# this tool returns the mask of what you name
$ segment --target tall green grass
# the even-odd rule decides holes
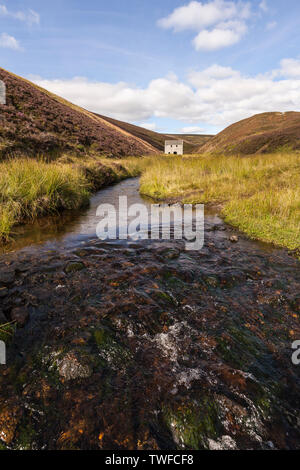
[[[157,199],[176,199],[186,203],[209,203],[221,205],[221,211],[226,221],[242,230],[250,236],[257,239],[293,249],[298,249],[300,245],[300,155],[296,153],[286,153],[254,156],[244,158],[234,157],[214,157],[200,156],[187,158],[173,157],[160,157],[155,159],[152,164],[145,169],[141,179],[141,193]]]
[[[88,203],[92,191],[130,176],[137,176],[141,174],[141,193],[157,199],[166,200],[174,199],[187,203],[219,204],[226,221],[242,230],[251,237],[293,249],[300,249],[300,154],[284,152],[280,154],[253,156],[245,158],[231,157],[196,156],[183,158],[162,156],[158,157],[132,158],[116,161],[102,158],[89,160],[67,157],[53,163],[27,159],[6,161],[0,164],[0,239],[5,240],[10,237],[16,224],[35,219],[40,216],[66,209],[77,209]]]
[[[29,221],[41,216],[65,210],[76,209],[88,204],[92,190],[98,189],[105,184],[112,183],[130,175],[130,171],[123,166],[107,160],[96,160],[86,161],[69,158],[67,162],[62,161],[53,163],[47,163],[40,160],[25,159],[21,160],[16,159],[0,163],[0,239],[7,240],[10,236],[15,225],[24,221]],[[132,161],[132,172],[134,166]]]

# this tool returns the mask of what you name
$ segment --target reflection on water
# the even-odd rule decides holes
[[[91,198],[90,205],[88,209],[73,211],[69,211],[59,215],[55,216],[44,217],[32,224],[27,224],[16,228],[14,232],[14,241],[1,249],[2,253],[5,252],[15,251],[20,249],[48,243],[50,247],[55,249],[65,246],[75,245],[88,238],[96,238],[96,227],[100,220],[96,215],[97,209],[100,204],[111,204],[117,209],[117,222],[119,219],[119,196],[127,196],[128,207],[134,204],[143,204],[149,211],[153,202],[148,198],[143,198],[139,193],[139,180],[136,178],[126,180],[114,186],[101,190]],[[217,214],[211,213],[206,215],[212,223],[222,223]]]
[[[96,228],[101,219],[96,215],[99,204],[110,204],[114,206],[117,212],[117,221],[119,221],[119,196],[127,196],[128,207],[134,204],[142,204],[147,207],[149,214],[153,200],[143,197],[139,193],[139,178],[134,179],[128,179],[114,186],[111,186],[96,193],[91,199],[89,207],[82,210],[72,211],[65,212],[56,216],[52,216],[44,217],[32,224],[28,224],[15,228],[14,235],[14,241],[7,245],[0,247],[0,253],[7,253],[23,249],[30,252],[43,251],[63,251],[70,247],[74,247],[89,240],[96,238]],[[217,214],[217,210],[205,208],[205,221],[207,230],[215,226],[225,228],[225,224]],[[271,251],[275,248],[267,243],[249,241],[244,239],[240,241],[245,247],[245,249],[251,249],[254,245],[266,251]],[[222,238],[227,237],[222,232],[217,232],[218,236]],[[119,224],[117,231],[121,228]]]

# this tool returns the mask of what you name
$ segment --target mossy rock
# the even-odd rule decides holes
[[[0,325],[0,341],[2,341],[6,344],[10,344],[12,342],[14,335],[16,331],[16,325],[13,323],[7,323],[9,324]]]
[[[0,451],[5,451],[9,450],[5,444],[4,443],[0,441]]]
[[[203,396],[200,401],[189,403],[184,403],[175,407],[177,408],[169,407],[165,408],[163,412],[165,423],[172,434],[174,440],[180,449],[202,450],[209,448],[208,443],[208,439],[217,439],[222,430],[222,425],[219,416],[219,410],[217,404],[212,397]]]
[[[94,336],[96,343],[99,348],[102,348],[112,343],[112,337],[108,330],[107,330],[103,328],[103,329],[96,330],[94,333]]]
[[[112,332],[105,328],[95,330],[94,337],[99,353],[101,359],[101,363],[102,367],[107,367],[113,369],[119,369],[122,367],[126,367],[131,360],[132,356],[129,350],[118,342],[114,336]]]
[[[163,303],[166,303],[177,306],[177,302],[175,298],[169,293],[164,291],[159,290],[154,293],[154,297],[159,301],[163,301]]]
[[[259,379],[263,380],[273,378],[275,379],[276,369],[272,355],[261,339],[250,330],[237,324],[233,326],[229,324],[226,330],[230,339],[219,337],[217,340],[218,344],[217,348],[217,352],[227,364],[231,366],[253,374]]]
[[[31,450],[32,448],[33,443],[37,436],[37,435],[35,430],[30,423],[25,424],[23,423],[18,430],[17,435],[17,444],[16,446],[17,450]]]
[[[71,262],[66,266],[65,271],[67,274],[72,273],[78,272],[84,269],[85,267],[85,265],[81,262]]]

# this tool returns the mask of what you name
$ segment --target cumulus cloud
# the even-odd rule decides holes
[[[133,87],[123,82],[113,84],[98,82],[92,82],[85,78],[75,78],[71,80],[47,80],[39,78],[33,79],[37,84],[89,110],[130,122],[146,123],[155,118],[168,118],[183,122],[192,127],[213,126],[217,131],[232,123],[258,113],[269,111],[300,111],[300,60],[289,58],[281,61],[279,69],[263,74],[248,76],[232,68],[215,65],[205,69],[190,72],[185,83],[173,75],[151,81],[146,88]]]
[[[151,131],[155,131],[157,130],[157,126],[156,123],[143,122],[138,124],[140,125],[140,126]]]
[[[146,89],[131,86],[123,81],[115,84],[100,82],[92,82],[85,78],[78,77],[71,80],[45,80],[34,77],[33,80],[39,85],[81,106],[98,113],[111,116],[117,119],[135,122],[147,122],[152,116],[159,117],[169,117],[172,108],[172,114],[178,119],[184,119],[188,116],[200,113],[195,102],[195,93],[188,84],[180,83],[175,75],[169,75],[169,76],[151,81]]]
[[[0,34],[0,47],[2,48],[6,48],[16,50],[21,50],[21,47],[18,41],[14,37],[7,34],[7,33],[4,33]]]
[[[204,129],[202,127],[196,126],[188,126],[186,127],[182,127],[184,128],[180,129],[179,133],[186,134],[200,134],[204,132]]]
[[[246,21],[251,17],[251,7],[249,2],[240,1],[236,2],[225,0],[213,0],[206,3],[196,1],[192,1],[187,5],[177,8],[168,16],[159,20],[158,25],[163,28],[168,29],[173,29],[174,33],[186,30],[192,30],[198,33],[194,39],[193,44],[196,50],[214,50],[230,46],[239,42],[248,29]]]
[[[40,23],[40,15],[36,12],[35,11],[30,9],[26,12],[22,11],[17,11],[15,12],[8,10],[6,6],[2,4],[0,4],[0,16],[8,17],[25,22],[29,25],[38,24]]]
[[[295,59],[289,58],[291,59],[283,59],[280,63],[281,67],[276,74],[284,77],[299,78],[300,78],[300,61],[299,59]]]

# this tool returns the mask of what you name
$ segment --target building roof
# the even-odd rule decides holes
[[[170,141],[165,141],[165,145],[183,145],[184,141],[182,140],[168,140]]]

